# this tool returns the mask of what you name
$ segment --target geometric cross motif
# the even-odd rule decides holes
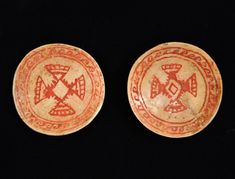
[[[75,114],[75,110],[68,104],[65,103],[65,99],[72,95],[76,95],[77,96],[82,100],[84,99],[85,93],[85,79],[83,75],[82,75],[78,78],[76,78],[73,82],[69,84],[64,78],[64,77],[68,72],[70,68],[69,66],[65,66],[58,64],[48,64],[50,65],[45,65],[45,69],[53,76],[53,80],[51,84],[46,86],[44,82],[40,76],[39,75],[36,81],[36,85],[34,90],[35,94],[34,96],[34,100],[35,106],[43,100],[51,98],[49,97],[54,97],[57,102],[55,106],[50,110],[49,114],[53,116],[64,116],[71,115]]]
[[[168,112],[175,113],[186,110],[188,108],[181,102],[180,98],[185,92],[189,92],[191,94],[195,97],[197,96],[197,84],[196,75],[194,72],[188,79],[184,80],[178,80],[176,76],[176,75],[179,71],[183,65],[174,63],[175,64],[165,64],[161,66],[162,70],[168,75],[168,78],[166,83],[162,84],[156,76],[154,75],[152,79],[151,85],[150,98],[154,99],[157,95],[161,94],[167,96],[170,100],[169,104],[164,108],[164,111]]]

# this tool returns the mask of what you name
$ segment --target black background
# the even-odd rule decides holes
[[[13,2],[0,2],[0,58],[1,68],[0,72],[1,118],[0,128],[1,134],[1,157],[0,178],[155,178],[234,178],[235,127],[234,114],[234,71],[235,60],[234,53],[235,31],[235,5],[222,3],[200,4],[195,1],[184,3],[173,1],[156,1],[152,3],[145,1],[140,2],[130,1],[109,1],[105,2],[97,1],[53,1],[46,0],[40,1],[21,0]],[[180,139],[172,139],[159,136],[146,129],[135,117],[129,105],[126,91],[129,71],[137,58],[144,52],[158,44],[172,41],[177,41],[191,43],[203,49],[212,57],[219,67],[223,80],[223,99],[219,110],[213,121],[205,130],[191,137]],[[94,57],[102,70],[105,79],[106,95],[102,109],[92,123],[83,129],[75,133],[60,137],[52,137],[36,133],[25,125],[17,114],[12,97],[12,84],[14,72],[21,60],[28,52],[37,47],[49,43],[67,43],[84,49]]]

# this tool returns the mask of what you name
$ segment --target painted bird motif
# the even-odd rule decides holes
[[[36,105],[42,101],[51,97],[54,97],[57,102],[53,109],[49,112],[50,115],[55,116],[64,116],[71,115],[75,114],[75,110],[68,104],[65,101],[68,97],[74,95],[78,96],[81,100],[83,100],[85,95],[85,79],[83,74],[79,77],[74,79],[74,82],[70,83],[67,82],[64,78],[70,69],[70,68],[71,67],[58,64],[50,64],[45,66],[45,69],[53,76],[53,80],[51,84],[50,85],[46,85],[43,80],[41,76],[38,76],[35,87],[35,94],[34,99],[35,105]]]
[[[158,78],[154,74],[151,82],[151,86],[150,97],[152,99],[161,94],[167,96],[170,100],[168,104],[164,107],[164,111],[172,113],[175,113],[183,111],[187,109],[187,107],[182,103],[180,99],[183,94],[187,92],[191,93],[195,98],[197,95],[197,84],[196,75],[194,72],[188,79],[184,80],[179,80],[176,75],[182,67],[182,65],[180,64],[173,63],[171,64],[165,64],[161,66],[162,70],[166,73],[168,77],[166,83],[162,84]]]

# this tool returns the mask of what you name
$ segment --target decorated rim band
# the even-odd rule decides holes
[[[155,133],[165,136],[174,138],[191,136],[199,132],[207,126],[211,122],[218,110],[222,96],[222,80],[218,68],[212,59],[207,53],[195,46],[188,44],[176,42],[172,42],[159,45],[151,49],[138,58],[138,59],[134,64],[129,75],[128,82],[128,96],[131,107],[135,115],[143,125]]]
[[[103,103],[105,90],[104,85],[104,81],[102,73],[97,63],[88,53],[81,49],[70,45],[62,44],[49,44],[36,48],[27,54],[19,65],[16,71],[13,84],[13,94],[16,108],[20,116],[28,126],[38,132],[50,135],[65,135],[79,130],[89,124],[98,113]]]

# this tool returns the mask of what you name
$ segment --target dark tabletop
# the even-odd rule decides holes
[[[198,4],[194,1],[188,3],[155,1],[155,3],[128,1],[120,1],[94,2],[85,0],[80,2],[62,1],[42,1],[22,0],[13,2],[7,1],[0,2],[0,81],[1,121],[0,125],[1,139],[1,159],[0,178],[123,178],[234,178],[235,128],[234,82],[235,72],[235,5],[222,3],[204,4]],[[179,139],[166,138],[155,134],[148,130],[137,120],[130,107],[127,96],[127,81],[129,72],[136,59],[147,50],[161,43],[175,41],[190,43],[203,49],[214,59],[221,73],[223,80],[223,98],[219,111],[210,125],[203,131],[191,137]],[[28,52],[37,47],[49,43],[64,43],[80,47],[92,55],[98,63],[104,75],[106,91],[103,107],[91,124],[78,132],[61,137],[52,137],[34,132],[21,120],[15,108],[12,96],[12,83],[15,70],[22,59]]]

